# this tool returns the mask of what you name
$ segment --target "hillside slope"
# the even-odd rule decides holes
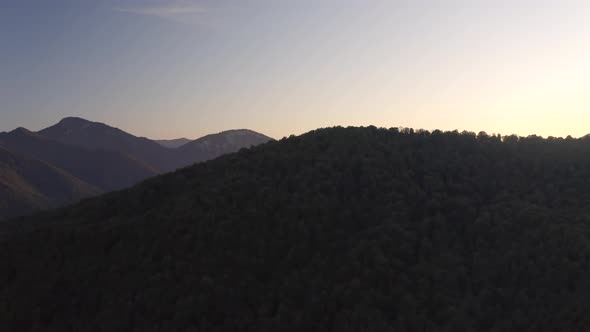
[[[213,159],[225,154],[236,152],[243,148],[247,148],[272,141],[273,139],[269,137],[251,130],[242,129],[224,131],[216,134],[211,134],[185,144],[176,149],[179,153],[183,165],[189,165],[193,163]]]
[[[179,147],[190,142],[191,142],[191,140],[186,138],[178,138],[180,139],[160,140],[153,140],[157,143],[165,147],[174,149]]]
[[[83,198],[99,194],[100,190],[68,174],[62,170],[40,161],[26,158],[12,153],[0,147],[0,219],[21,215],[37,210],[45,209],[76,201]]]
[[[472,331],[557,331],[576,326],[584,312],[590,268],[590,146],[589,140],[504,137],[468,134],[368,128],[324,129],[246,150],[148,180],[133,188],[87,200],[75,206],[0,226],[0,330],[13,331]]]
[[[148,177],[156,175],[156,171],[148,165],[118,152],[98,149],[88,149],[62,143],[52,140],[23,128],[19,128],[9,133],[0,133],[0,146],[24,156],[46,162],[65,171],[91,185],[105,191],[117,190],[131,186]]]
[[[65,144],[92,149],[101,149],[119,152],[148,165],[159,173],[163,173],[187,166],[191,164],[216,158],[224,154],[235,152],[242,148],[265,143],[273,139],[266,136],[250,130],[230,130],[206,136],[196,140],[180,144],[183,140],[164,141],[164,143],[159,143],[143,137],[137,137],[121,130],[102,123],[89,121],[81,118],[70,117],[63,119],[57,124],[39,131],[39,135]],[[165,147],[171,143],[174,147]]]
[[[150,177],[195,163],[215,158],[223,154],[234,152],[241,148],[266,142],[271,139],[255,132],[246,130],[229,131],[211,135],[195,141],[178,140],[171,143],[179,146],[183,142],[188,141],[187,149],[167,148],[146,138],[137,137],[107,125],[78,118],[65,118],[55,125],[35,133],[21,127],[8,133],[0,133],[0,146],[21,156],[47,164],[66,173],[72,178],[76,178],[100,192],[106,192],[126,188]],[[41,203],[41,197],[52,202],[59,202],[63,205],[77,201],[77,197],[71,201],[64,200],[60,197],[20,194],[13,194],[0,197],[0,206],[9,206],[20,214],[26,214],[39,209],[56,206],[56,204]],[[32,192],[25,184],[31,179],[21,178],[24,192]],[[15,216],[6,210],[0,210],[0,218]],[[16,189],[16,183],[12,183],[12,190]],[[55,193],[60,192],[61,188],[55,188]],[[29,176],[34,177],[33,173],[25,173]]]
[[[177,168],[178,164],[172,151],[149,139],[142,137],[137,137],[117,128],[112,127],[102,123],[89,121],[84,119],[73,117],[63,118],[59,123],[37,132],[43,136],[58,141],[65,144],[73,145],[91,149],[100,149],[116,151],[139,160],[155,169],[159,172],[169,171]]]

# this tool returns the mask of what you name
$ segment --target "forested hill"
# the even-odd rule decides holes
[[[503,137],[452,132],[429,132],[368,127],[323,129],[255,147],[145,181],[134,188],[87,200],[75,206],[4,224],[0,229],[0,331],[581,331],[589,329],[584,318],[590,303],[590,140]]]

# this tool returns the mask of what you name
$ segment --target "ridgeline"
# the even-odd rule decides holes
[[[0,227],[0,331],[468,331],[582,331],[589,326],[585,317],[590,302],[590,139],[490,136],[484,133],[433,132],[393,129],[339,127],[319,130],[248,149],[144,181],[133,188],[82,201],[76,205],[5,223]]]

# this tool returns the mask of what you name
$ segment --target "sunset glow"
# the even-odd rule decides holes
[[[232,128],[250,128],[278,138],[326,126],[349,125],[403,126],[428,129],[484,131],[491,133],[554,136],[582,136],[590,132],[590,46],[589,3],[585,1],[253,1],[67,1],[8,1],[0,3],[0,101],[0,130],[10,130],[22,124],[37,130],[64,116],[77,116],[110,123],[135,134],[156,138],[198,137],[204,134]]]

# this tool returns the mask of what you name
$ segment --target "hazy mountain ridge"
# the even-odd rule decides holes
[[[181,138],[177,139],[159,140],[153,140],[156,142],[161,145],[165,147],[174,149],[179,147],[190,142],[191,142],[191,140],[186,138]]]
[[[96,189],[91,192],[95,193],[123,189],[149,177],[186,166],[193,163],[215,158],[223,154],[237,151],[241,148],[266,142],[272,139],[254,132],[244,132],[236,137],[234,131],[227,132],[230,138],[225,139],[226,132],[208,136],[208,140],[227,143],[201,146],[184,150],[167,148],[147,138],[135,136],[105,124],[86,120],[80,118],[71,117],[61,120],[57,124],[34,133],[24,128],[18,128],[10,132],[0,133],[0,146],[11,152],[52,166]],[[40,204],[42,199],[31,189],[26,186],[27,178],[19,182],[12,182],[13,187],[19,183],[23,186],[20,197],[24,206],[31,206],[30,211],[45,207],[55,207],[55,203]],[[48,194],[47,201],[64,204],[77,201],[78,195],[73,195],[71,200],[55,199]],[[11,204],[6,197],[5,200],[0,199],[0,205],[18,205],[18,200],[12,199]],[[4,215],[0,210],[0,218],[16,215],[12,213]],[[24,207],[18,211],[27,212]],[[30,197],[26,197],[26,192],[30,193]],[[30,173],[26,173],[30,177],[34,175]]]
[[[269,137],[251,130],[243,129],[236,129],[208,135],[185,144],[181,146],[177,149],[184,159],[183,164],[189,164],[191,160],[199,161],[203,161],[215,158],[221,155],[228,153],[236,152],[240,149],[258,145],[274,140]]]
[[[260,331],[582,331],[590,273],[590,164],[590,142],[586,139],[554,139],[506,137],[438,132],[368,128],[326,128],[235,153],[145,181],[132,188],[85,201],[77,205],[11,223],[12,228],[0,227],[0,275],[0,325],[3,330],[27,330],[32,326],[47,330],[112,330],[145,331],[157,325],[157,330]]]
[[[54,167],[44,162],[28,158],[14,154],[5,149],[0,147],[0,217],[8,217],[15,216],[37,210],[45,209],[77,201],[77,200],[99,194],[101,190],[88,184],[60,169]]]
[[[159,172],[163,172],[175,169],[173,154],[170,150],[151,140],[144,137],[138,137],[130,134],[119,129],[102,123],[89,121],[84,119],[72,117],[62,119],[59,123],[39,131],[40,135],[53,139],[62,143],[93,149],[102,149],[116,151],[126,155],[131,156],[149,165]]]
[[[8,133],[0,133],[0,146],[10,151],[35,159],[41,160],[64,170],[76,177],[104,191],[118,190],[130,186],[147,177],[157,174],[156,170],[145,164],[119,152],[101,149],[89,149],[73,145],[64,144],[25,129],[19,129]]]
[[[192,163],[211,159],[227,153],[235,152],[241,148],[268,142],[271,138],[250,130],[230,130],[206,136],[184,144],[176,148],[167,148],[156,142],[144,137],[138,137],[127,133],[119,129],[100,123],[88,121],[80,118],[65,118],[57,124],[48,128],[38,131],[40,135],[54,139],[66,144],[74,145],[89,148],[97,148],[118,151],[141,161],[162,172],[171,171],[188,165]]]

